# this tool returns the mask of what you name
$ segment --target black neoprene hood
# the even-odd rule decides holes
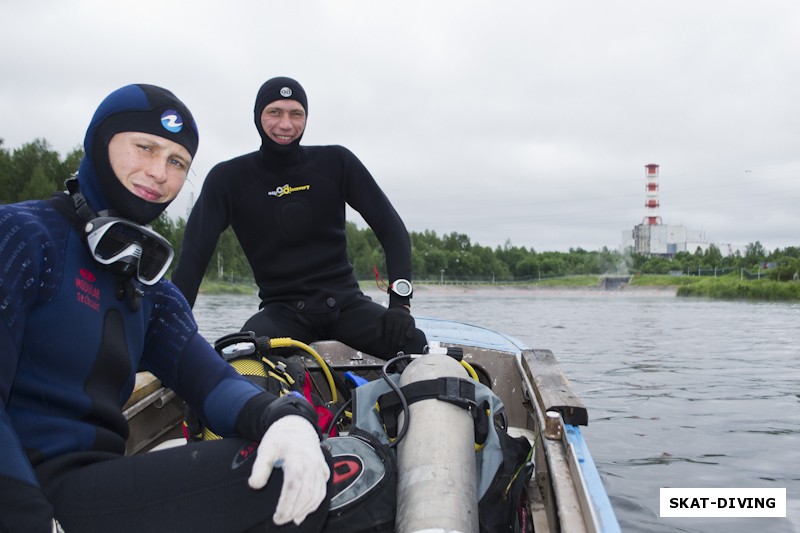
[[[302,138],[302,134],[289,145],[280,145],[268,137],[261,126],[261,116],[265,107],[271,103],[280,100],[294,100],[300,103],[308,117],[308,106],[306,94],[303,88],[296,80],[286,77],[275,77],[265,82],[258,91],[254,108],[254,122],[261,138],[262,153],[281,156],[287,156],[296,151]]]

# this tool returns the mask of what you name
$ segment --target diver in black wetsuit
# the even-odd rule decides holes
[[[142,225],[158,217],[181,189],[198,144],[197,128],[187,108],[170,92],[152,85],[128,85],[110,94],[98,108],[88,128],[78,177],[68,181],[68,191],[47,200],[35,200],[0,206],[0,532],[17,533],[82,532],[174,532],[269,531],[282,524],[280,531],[320,531],[327,516],[330,464],[320,446],[316,413],[309,402],[291,395],[276,398],[239,374],[199,335],[187,301],[173,284],[161,278],[172,258],[169,242]],[[151,371],[224,439],[192,443],[164,450],[125,456],[129,427],[121,409],[131,394],[138,368]],[[284,473],[293,482],[283,485]]]
[[[299,146],[306,124],[308,106],[305,91],[294,79],[280,77],[269,80],[261,86],[255,102],[254,121],[262,140],[260,150],[217,164],[208,175],[189,218],[173,280],[192,305],[221,233],[231,225],[253,270],[261,299],[261,310],[248,320],[242,329],[271,337],[289,337],[304,342],[333,339],[378,357],[389,358],[400,352],[421,353],[427,342],[424,333],[416,327],[409,308],[412,293],[410,239],[404,223],[369,172],[354,154],[342,146]],[[346,254],[345,205],[353,207],[371,227],[384,248],[390,283],[388,310],[362,293]]]

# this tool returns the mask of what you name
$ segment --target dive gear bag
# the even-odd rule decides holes
[[[333,459],[332,475],[333,479],[333,489],[328,516],[323,532],[350,533],[388,533],[394,531],[396,509],[397,467],[393,451],[369,433],[354,428],[348,435],[324,439],[322,445],[328,448]]]

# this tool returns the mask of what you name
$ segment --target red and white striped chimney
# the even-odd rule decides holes
[[[644,219],[643,224],[648,225],[661,225],[661,218],[658,214],[659,201],[658,198],[658,164],[645,164],[646,174],[646,201],[645,206],[647,209],[647,214]]]

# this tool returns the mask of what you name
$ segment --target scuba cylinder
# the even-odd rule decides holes
[[[465,533],[477,533],[479,528],[476,481],[476,462],[474,444],[474,421],[469,410],[435,398],[430,398],[409,404],[409,424],[406,434],[397,447],[398,473],[396,532],[411,533],[423,531],[443,531]],[[417,382],[442,378],[468,378],[467,373],[460,363],[447,355],[427,354],[412,361],[400,376],[400,387]],[[399,425],[405,424],[404,417],[400,414]]]

